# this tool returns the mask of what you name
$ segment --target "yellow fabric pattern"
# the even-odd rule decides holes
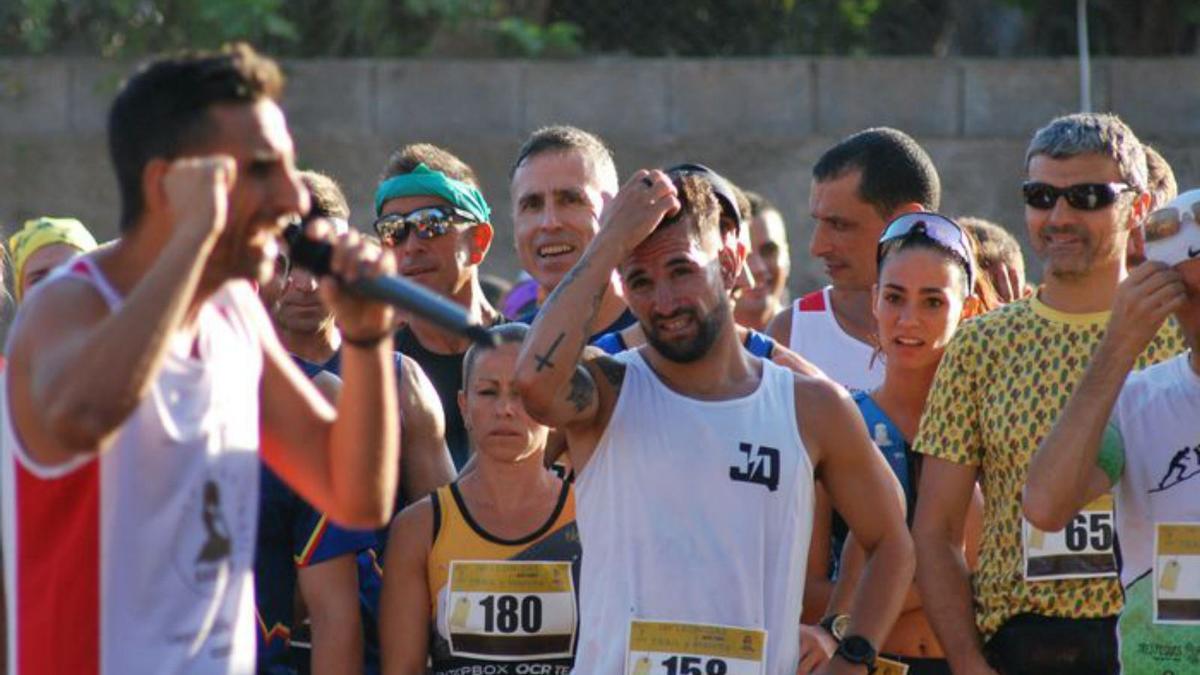
[[[1109,313],[1070,315],[1051,309],[1033,297],[1006,306],[965,323],[948,347],[935,379],[913,450],[954,463],[979,467],[979,478],[986,502],[979,567],[972,579],[977,625],[986,640],[1010,617],[1027,612],[1056,617],[1093,618],[1119,614],[1123,598],[1117,578],[1025,582],[1022,571],[1022,491],[1033,454],[1065,405],[1103,335]],[[1174,320],[1166,324],[1138,360],[1138,369],[1168,359],[1185,348]]]
[[[440,515],[440,523],[428,557],[427,578],[432,607],[432,618],[436,621],[439,591],[448,583],[450,564],[453,560],[468,561],[501,561],[510,560],[574,522],[575,518],[575,502],[572,485],[567,484],[557,514],[533,536],[522,539],[519,543],[504,543],[486,537],[469,522],[456,499],[451,485],[443,486],[436,491],[435,496]]]
[[[72,218],[55,218],[43,217],[26,221],[22,229],[10,237],[8,244],[10,256],[14,267],[14,285],[17,302],[21,301],[24,267],[30,256],[40,249],[53,244],[66,244],[84,253],[96,248],[97,244],[92,235],[80,221]]]

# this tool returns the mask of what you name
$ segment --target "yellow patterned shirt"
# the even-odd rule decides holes
[[[1066,314],[1049,308],[1035,297],[1008,305],[963,324],[943,356],[913,448],[918,452],[963,465],[977,466],[986,503],[979,566],[972,579],[977,626],[986,640],[1010,617],[1022,613],[1075,618],[1091,618],[1117,615],[1123,599],[1117,578],[1024,582],[1021,498],[1029,464],[1043,437],[1049,432],[1086,367],[1103,334],[1110,313]],[[1175,322],[1165,325],[1137,362],[1138,369],[1181,353],[1184,345]]]

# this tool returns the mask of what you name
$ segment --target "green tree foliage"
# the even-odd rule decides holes
[[[1031,56],[1072,54],[1076,51],[1075,0],[649,0],[643,3],[626,0],[0,0],[0,54],[45,54],[133,56],[188,47],[213,47],[232,40],[246,40],[275,55],[300,57],[487,56],[560,57],[585,53],[700,56],[778,55],[782,54]],[[1160,55],[1197,53],[1200,0],[1089,0],[1091,50],[1097,55]]]

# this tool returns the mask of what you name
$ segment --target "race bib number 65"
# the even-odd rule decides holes
[[[1114,545],[1113,501],[1111,495],[1104,495],[1084,507],[1061,532],[1046,532],[1038,529],[1023,518],[1024,576],[1027,581],[1042,581],[1060,579],[1109,577],[1117,575]]]
[[[762,675],[765,671],[767,633],[761,630],[713,625],[633,620],[631,624],[626,662],[625,675]]]

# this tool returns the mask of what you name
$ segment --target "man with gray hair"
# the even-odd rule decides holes
[[[1064,532],[1042,532],[1021,518],[1021,499],[1030,460],[1073,390],[1103,334],[1118,283],[1126,276],[1126,247],[1131,234],[1147,213],[1149,202],[1145,153],[1134,133],[1115,115],[1076,114],[1058,118],[1036,133],[1026,154],[1025,211],[1030,241],[1043,266],[1044,284],[1033,294],[963,325],[946,350],[913,449],[924,456],[913,533],[918,553],[917,581],[931,622],[955,673],[1118,673],[1115,620],[1123,601],[1113,551],[1111,497],[1087,505]],[[961,545],[965,514],[977,479],[982,485],[986,505],[979,566],[973,579],[969,577]],[[1162,329],[1137,360],[1140,368],[1181,352],[1179,332],[1170,327]]]

